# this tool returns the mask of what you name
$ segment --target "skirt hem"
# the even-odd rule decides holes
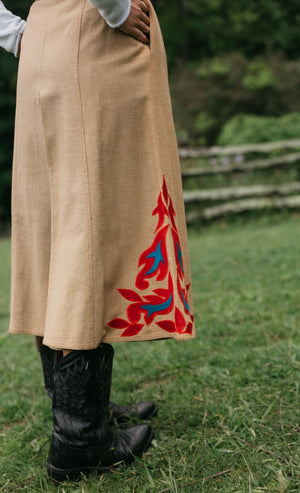
[[[109,337],[104,337],[102,341],[91,342],[88,344],[81,344],[69,342],[66,344],[62,341],[54,341],[46,337],[42,334],[40,330],[29,332],[28,331],[12,329],[10,327],[9,333],[14,335],[18,334],[23,335],[27,335],[43,337],[43,344],[53,349],[60,350],[64,349],[69,350],[89,350],[96,349],[102,343],[108,343],[131,342],[140,342],[160,340],[170,340],[174,339],[179,341],[183,341],[190,340],[195,338],[195,334],[180,334],[172,335],[172,337],[166,337],[166,334],[162,334],[161,336],[154,334],[144,338],[140,336],[137,338],[129,337],[125,337],[120,340],[119,336],[114,337],[108,336]]]

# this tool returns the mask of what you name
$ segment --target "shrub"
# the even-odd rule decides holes
[[[293,112],[279,117],[248,115],[237,115],[232,118],[225,124],[217,141],[218,145],[236,145],[248,143],[253,143],[284,140],[289,139],[299,138],[300,134],[300,113]]]
[[[215,57],[192,66],[182,67],[172,73],[171,82],[171,89],[175,122],[178,136],[184,135],[191,145],[210,145],[215,143],[224,125],[233,117],[238,114],[277,117],[294,112],[300,112],[300,95],[299,91],[300,61],[293,61],[285,60],[281,54],[271,54],[248,60],[241,55],[232,53],[227,55]]]

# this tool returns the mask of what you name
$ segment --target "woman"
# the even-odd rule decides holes
[[[18,77],[12,196],[12,279],[10,332],[36,335],[41,352],[46,386],[52,398],[54,424],[47,466],[49,475],[58,481],[123,461],[128,463],[147,449],[153,437],[153,430],[147,423],[116,432],[109,426],[107,408],[117,418],[126,414],[149,418],[157,411],[152,403],[142,404],[142,408],[120,408],[109,403],[113,350],[110,342],[149,340],[168,338],[184,340],[194,337],[190,287],[190,273],[180,171],[168,89],[166,58],[159,25],[151,3],[147,0],[36,0],[31,7],[23,37]],[[24,24],[13,16],[10,42],[1,43],[16,54]]]

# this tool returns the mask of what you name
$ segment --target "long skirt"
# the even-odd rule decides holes
[[[180,169],[169,94],[166,59],[162,36],[154,9],[149,2],[151,25],[151,45],[147,46],[116,29],[111,29],[88,0],[36,0],[31,7],[22,43],[18,77],[12,197],[12,267],[10,332],[44,336],[44,344],[57,349],[94,349],[102,342],[149,340],[166,338],[189,339],[194,337],[190,271]]]

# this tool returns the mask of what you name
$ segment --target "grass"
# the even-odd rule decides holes
[[[156,436],[153,445],[145,455],[129,468],[120,467],[114,472],[99,476],[93,475],[76,483],[65,483],[58,487],[48,482],[44,466],[51,432],[50,402],[42,389],[42,378],[39,360],[31,337],[7,335],[9,308],[9,239],[0,240],[0,349],[1,353],[0,374],[1,399],[0,436],[0,492],[19,492],[144,493],[149,492],[204,493],[279,493],[300,491],[300,408],[299,404],[300,340],[300,235],[299,216],[278,216],[267,219],[263,217],[231,224],[222,223],[201,229],[194,229],[189,232],[193,277],[194,304],[198,333],[196,340],[183,343],[172,341],[146,342],[135,344],[125,343],[116,345],[112,399],[121,403],[152,398],[159,404],[159,416],[153,420]]]

